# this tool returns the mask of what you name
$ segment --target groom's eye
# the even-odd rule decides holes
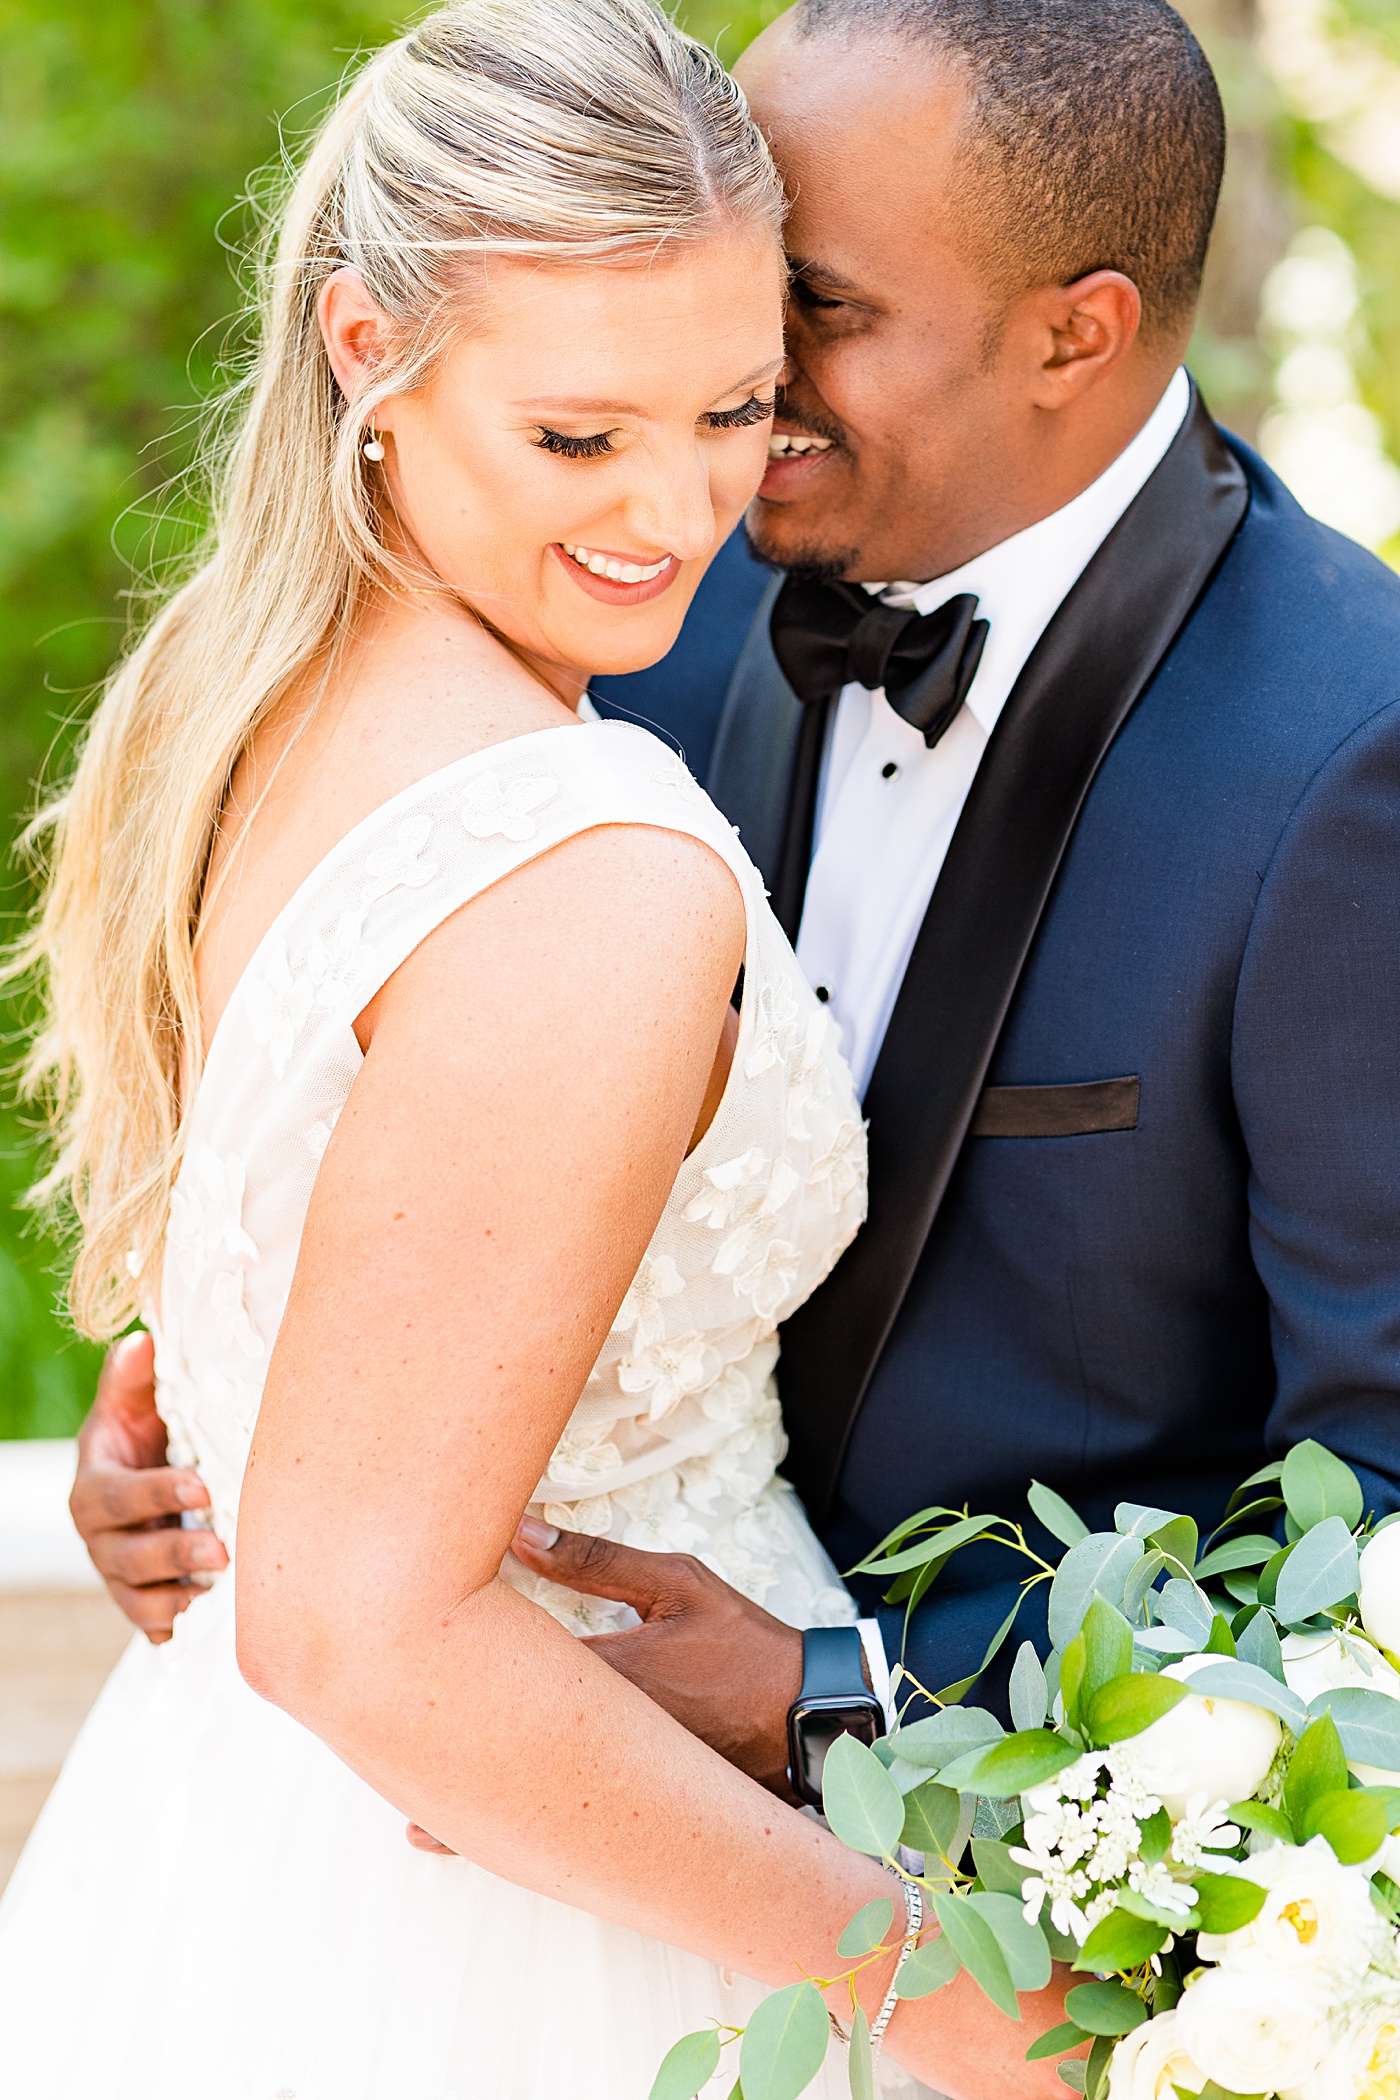
[[[536,441],[537,447],[561,457],[578,460],[596,459],[612,452],[611,433],[604,432],[586,436],[574,436],[556,431],[544,426],[539,426],[539,436]]]
[[[820,293],[806,277],[797,272],[790,281],[790,293],[794,303],[807,310],[835,311],[848,303],[840,298],[827,296]]]
[[[739,407],[729,410],[706,412],[699,420],[714,430],[731,430],[750,426],[764,421],[774,412],[775,400],[771,397],[765,400],[755,395]]]

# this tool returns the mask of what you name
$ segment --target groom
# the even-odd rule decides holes
[[[738,69],[793,194],[791,371],[750,535],[786,583],[726,549],[665,664],[601,688],[601,704],[674,733],[743,834],[853,1063],[871,1129],[870,1224],[784,1335],[781,1377],[793,1479],[840,1567],[924,1504],[1020,1514],[1032,1475],[1057,1487],[1097,1526],[1126,1498],[1216,1519],[1239,1478],[1309,1435],[1354,1464],[1377,1510],[1400,1504],[1400,584],[1367,555],[1306,518],[1252,453],[1221,436],[1181,370],[1223,159],[1223,117],[1207,63],[1165,0],[802,0],[749,50]],[[599,1644],[617,1666],[755,1775],[781,1786],[785,1714],[802,1670],[799,1638],[692,1562],[537,1529],[518,1549],[541,1573],[635,1603],[645,1623]],[[192,1555],[222,1556],[196,1533],[132,1528],[201,1492],[167,1470],[138,1343],[112,1367],[87,1431],[74,1514],[123,1603],[159,1633],[184,1598]],[[982,1547],[952,1562],[913,1622],[906,1662],[931,1691],[975,1672],[1016,1597],[1015,1573]]]

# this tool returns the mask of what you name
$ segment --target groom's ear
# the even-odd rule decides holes
[[[1077,401],[1127,355],[1139,338],[1143,301],[1135,283],[1120,271],[1102,268],[1068,285],[1038,287],[1021,295],[1013,325],[1023,340],[1031,372],[1032,399],[1039,408],[1058,409]]]

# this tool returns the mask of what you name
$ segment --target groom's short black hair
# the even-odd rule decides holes
[[[1116,268],[1134,280],[1143,299],[1145,331],[1178,327],[1194,309],[1223,172],[1226,124],[1213,72],[1189,26],[1164,0],[801,0],[793,23],[800,34],[881,35],[920,42],[967,78],[975,217],[997,279],[1010,291],[1041,283],[1070,283],[1098,268]]]

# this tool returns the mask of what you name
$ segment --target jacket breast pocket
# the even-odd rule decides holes
[[[988,1086],[981,1093],[968,1133],[973,1137],[1004,1138],[1040,1138],[1072,1136],[1131,1130],[1137,1127],[1140,1078],[1135,1075],[1089,1082],[1045,1085]]]

